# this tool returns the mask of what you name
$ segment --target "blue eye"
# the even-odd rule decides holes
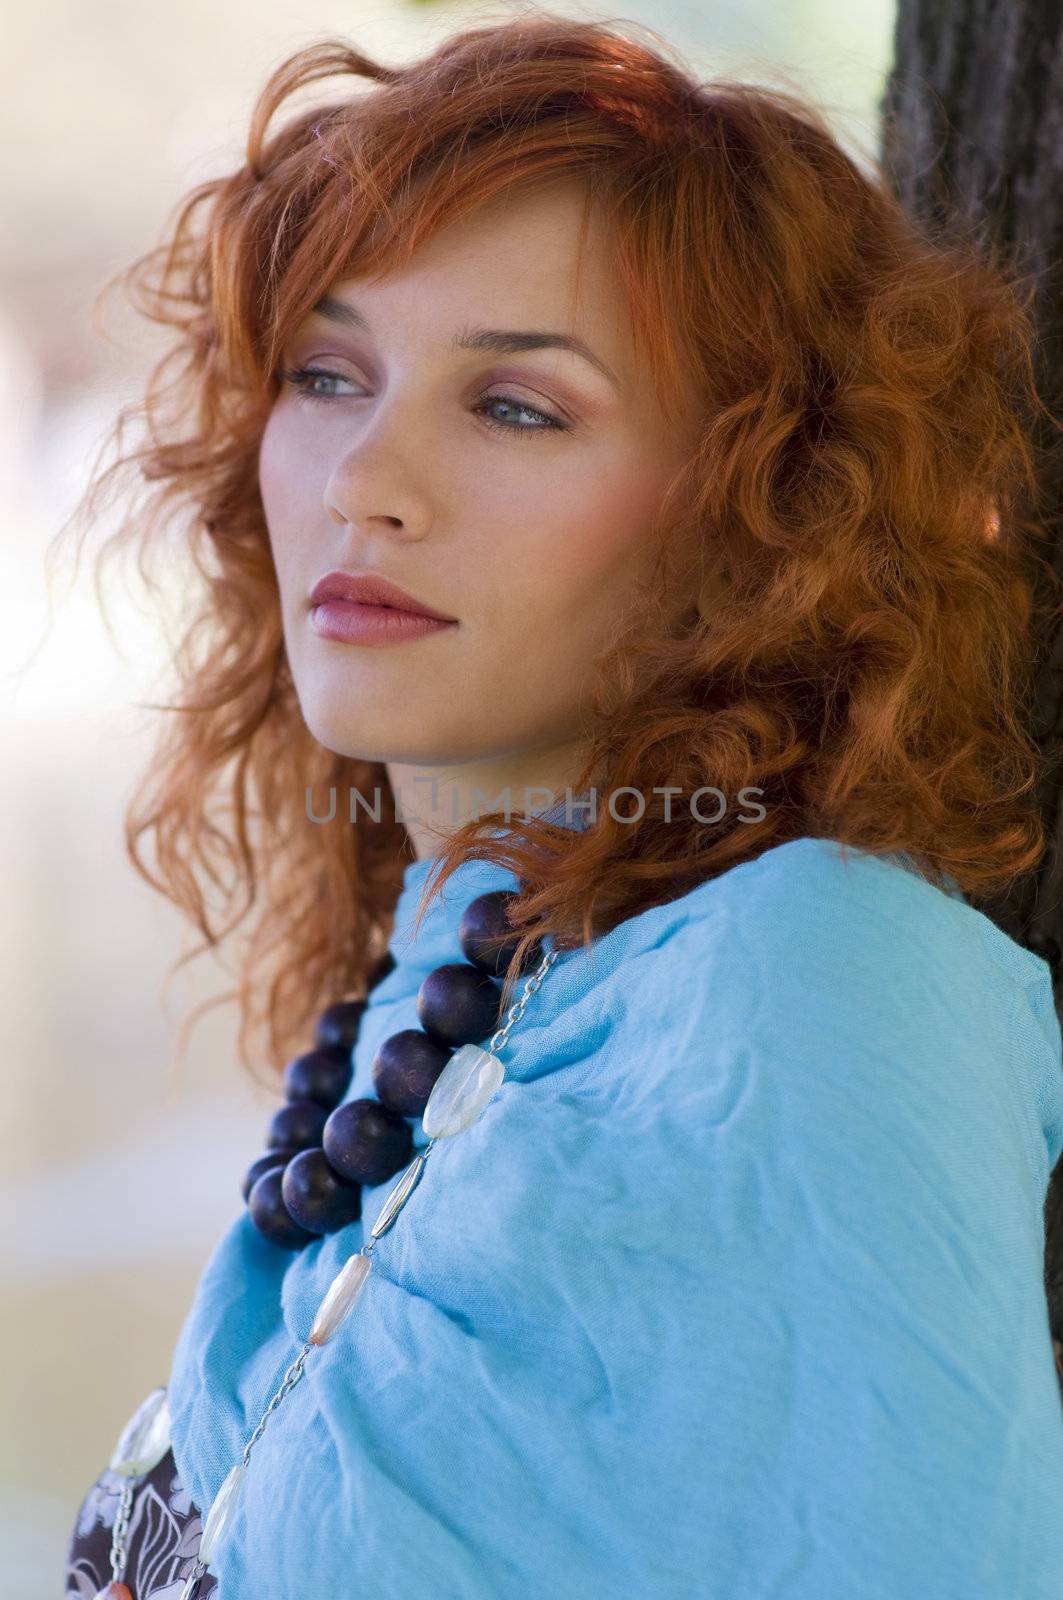
[[[473,412],[481,417],[486,426],[496,432],[516,436],[556,431],[568,431],[569,424],[554,416],[508,395],[481,396]],[[329,384],[354,381],[325,369],[310,367],[296,367],[284,370],[281,374],[283,381],[298,391],[301,397],[313,403],[326,403],[337,398],[345,398],[332,393],[323,393],[314,386],[322,381]],[[484,414],[497,406],[505,406],[536,420],[531,426],[508,422],[500,422]]]
[[[483,419],[486,425],[498,432],[522,435],[552,431],[567,431],[567,424],[549,414],[528,405],[512,397],[501,395],[485,397],[474,409],[479,416],[496,406],[508,406],[514,410],[537,419],[536,425],[530,427],[498,422],[484,415]]]
[[[281,375],[284,381],[299,391],[302,397],[312,401],[327,401],[335,397],[330,394],[323,394],[315,390],[311,385],[322,379],[328,382],[345,381],[341,375],[329,372],[324,369],[305,367],[298,367],[284,370]]]

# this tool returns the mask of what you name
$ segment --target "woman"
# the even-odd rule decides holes
[[[1046,1181],[1063,1144],[1063,1062],[1049,969],[974,906],[1037,865],[1046,843],[1029,796],[1038,756],[1021,727],[1032,588],[1021,531],[1031,530],[1030,324],[1002,271],[906,220],[880,174],[859,172],[813,111],[767,89],[695,79],[642,31],[536,15],[455,35],[413,66],[387,70],[341,42],[303,49],[273,75],[254,112],[245,165],[197,190],[134,280],[148,315],[177,330],[177,354],[151,385],[151,442],[124,458],[157,487],[122,530],[148,562],[172,510],[185,506],[180,703],[128,825],[133,860],[155,839],[154,880],[215,943],[252,918],[240,971],[243,1057],[257,1028],[284,1103],[244,1184],[246,1206],[212,1253],[162,1384],[85,1501],[68,1557],[67,1594],[111,1593],[251,1600],[316,1595],[787,1600],[1050,1596],[1063,1575],[1063,1424],[1042,1278]],[[296,89],[343,72],[375,83],[363,88],[269,125]]]

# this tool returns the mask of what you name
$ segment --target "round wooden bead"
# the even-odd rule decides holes
[[[289,1101],[307,1100],[315,1102],[330,1111],[341,1103],[350,1085],[353,1069],[349,1046],[335,1049],[328,1048],[311,1050],[294,1058],[285,1067],[283,1081],[285,1094]]]
[[[365,1000],[336,1001],[320,1014],[315,1028],[314,1043],[318,1050],[339,1050],[350,1051],[356,1041],[366,1006]]]
[[[370,969],[367,980],[367,984],[370,991],[383,981],[396,966],[396,959],[390,950],[385,950]]]
[[[243,1180],[242,1195],[245,1202],[248,1200],[251,1188],[264,1173],[277,1167],[283,1167],[297,1151],[293,1146],[271,1150],[260,1156],[251,1164]]]
[[[423,979],[417,997],[417,1012],[422,1028],[443,1043],[454,1046],[480,1041],[494,1032],[498,1023],[500,989],[491,978],[468,962],[441,964]]]
[[[451,1050],[418,1028],[403,1029],[384,1040],[372,1064],[372,1077],[379,1101],[405,1117],[419,1117],[423,1111],[433,1087],[451,1055]]]
[[[318,1236],[297,1224],[284,1205],[282,1190],[283,1168],[274,1168],[261,1176],[251,1188],[248,1200],[248,1209],[251,1219],[258,1231],[273,1242],[285,1248],[298,1249],[313,1241]]]
[[[519,897],[514,891],[499,890],[482,894],[471,901],[464,911],[459,925],[458,940],[463,953],[469,962],[493,977],[503,977],[519,941],[506,920],[505,909],[509,902]],[[535,941],[520,970],[525,971],[542,959],[541,941]],[[505,942],[491,950],[487,944],[487,939],[505,934]]]
[[[295,1155],[284,1169],[282,1180],[282,1197],[285,1207],[298,1225],[316,1234],[331,1233],[357,1219],[361,1214],[361,1191],[359,1185],[345,1182],[331,1167],[322,1148],[304,1150]]]
[[[322,1139],[325,1154],[336,1173],[349,1181],[372,1186],[386,1181],[410,1160],[413,1148],[411,1127],[400,1114],[372,1098],[359,1098],[345,1103],[332,1112],[325,1124]]]
[[[329,1112],[322,1106],[311,1100],[298,1100],[281,1107],[274,1115],[269,1126],[267,1144],[270,1149],[286,1147],[305,1148],[321,1144],[322,1131]]]

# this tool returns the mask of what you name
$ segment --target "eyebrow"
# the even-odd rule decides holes
[[[609,366],[583,341],[577,337],[560,332],[528,330],[466,329],[452,341],[452,349],[466,349],[506,354],[549,348],[562,349],[583,357],[606,377],[619,390],[621,386],[619,379]],[[313,305],[312,313],[362,332],[370,332],[367,319],[356,307],[326,294]]]

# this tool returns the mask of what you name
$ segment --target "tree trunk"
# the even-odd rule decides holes
[[[915,217],[960,224],[980,243],[990,242],[1036,286],[1033,308],[1038,330],[1037,374],[1040,394],[1055,419],[1063,415],[1063,0],[899,0],[894,40],[894,62],[883,96],[883,163],[906,210]],[[1030,729],[1055,762],[1037,796],[1049,830],[1050,847],[1037,873],[1008,896],[981,908],[1011,936],[1051,961],[1058,1014],[1063,1003],[1063,763],[1058,762],[1063,721],[1063,628],[1057,624],[1033,642],[1038,668]],[[1063,1159],[1050,1180],[1046,1205],[1046,1288],[1058,1373],[1063,1387]],[[1036,442],[1052,447],[1042,483],[1052,556],[1056,573],[1063,573],[1063,471],[1058,430],[1028,419]]]

